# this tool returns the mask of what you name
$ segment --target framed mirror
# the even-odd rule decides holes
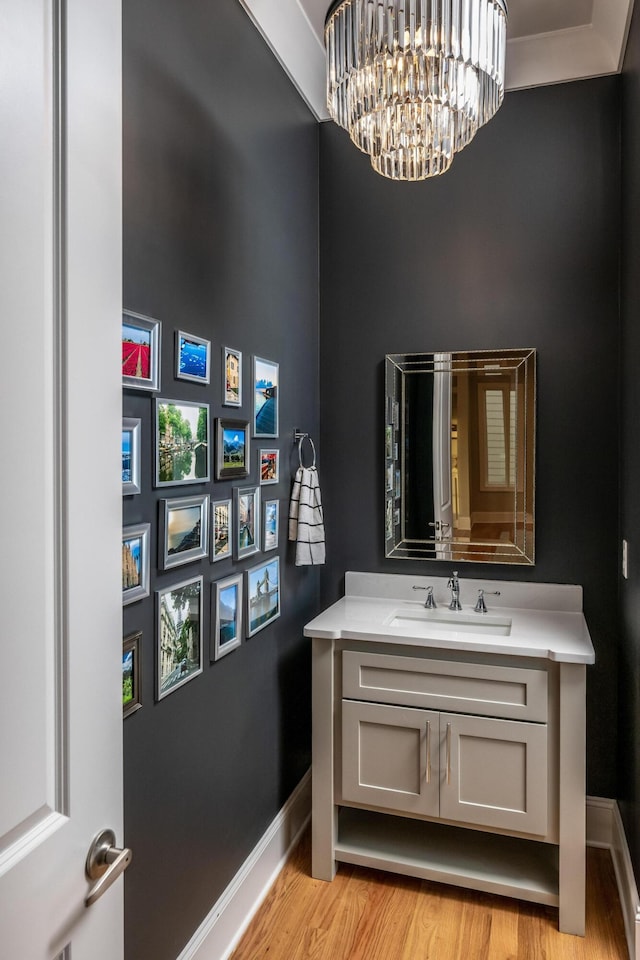
[[[385,440],[385,555],[393,558],[521,564],[534,564],[535,420],[536,390],[535,350],[529,349],[386,355]]]

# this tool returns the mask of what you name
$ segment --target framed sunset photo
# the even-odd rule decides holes
[[[159,500],[159,567],[164,570],[208,556],[208,548],[209,497],[205,495],[189,497]]]
[[[131,312],[123,312],[122,327],[122,376],[123,386],[134,389],[154,391],[159,389],[159,368],[161,329],[159,321]]]

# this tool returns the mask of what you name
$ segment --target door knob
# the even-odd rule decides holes
[[[86,861],[85,869],[88,880],[93,882],[85,898],[85,906],[90,906],[98,899],[127,868],[132,859],[132,851],[128,848],[116,848],[115,843],[115,833],[109,829],[105,829],[96,835],[89,849]]]

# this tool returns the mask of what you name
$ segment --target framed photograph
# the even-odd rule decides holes
[[[236,574],[225,579],[212,583],[211,604],[211,615],[212,633],[210,649],[210,660],[218,660],[241,644],[242,636],[242,574]]]
[[[260,484],[274,484],[279,482],[279,449],[260,449]]]
[[[223,395],[223,406],[229,406],[240,407],[242,404],[242,353],[232,348],[223,347],[223,382],[224,386]]]
[[[204,495],[182,498],[159,500],[159,567],[164,570],[190,562],[208,555],[209,496]]]
[[[210,355],[211,341],[177,330],[176,335],[176,378],[203,384],[210,384]]]
[[[263,512],[264,521],[263,526],[263,551],[268,552],[278,547],[279,517],[279,500],[276,499],[264,501]]]
[[[247,477],[250,469],[250,441],[249,422],[237,419],[216,418],[216,480]]]
[[[279,558],[275,558],[246,571],[247,583],[247,637],[251,637],[280,616]]]
[[[210,481],[209,463],[209,404],[157,398],[155,404],[155,487]]]
[[[234,489],[234,518],[235,522],[234,555],[236,560],[251,555],[260,551],[260,490],[259,486]]]
[[[162,699],[201,673],[203,669],[202,634],[203,578],[200,576],[157,591],[157,701]]]
[[[214,562],[231,557],[232,503],[230,498],[211,502],[211,546],[210,561]]]
[[[279,377],[279,364],[274,362],[254,356],[253,361],[254,385],[254,437],[278,438],[279,434],[278,401]]]
[[[144,523],[124,527],[122,534],[122,592],[123,606],[149,595],[150,558],[149,553],[150,523]]]
[[[122,495],[140,494],[140,454],[141,418],[122,418]]]
[[[136,711],[142,706],[141,699],[141,657],[140,648],[142,633],[138,632],[124,638],[122,654],[122,695],[123,719]]]
[[[123,313],[122,330],[122,378],[124,387],[154,391],[159,389],[159,364],[161,331],[160,322],[151,318],[127,311]]]

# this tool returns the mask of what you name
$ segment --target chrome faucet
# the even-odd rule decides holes
[[[460,601],[460,587],[458,577],[458,571],[453,571],[452,576],[449,578],[447,586],[451,589],[451,601],[449,605],[449,610],[460,610],[462,609]]]

